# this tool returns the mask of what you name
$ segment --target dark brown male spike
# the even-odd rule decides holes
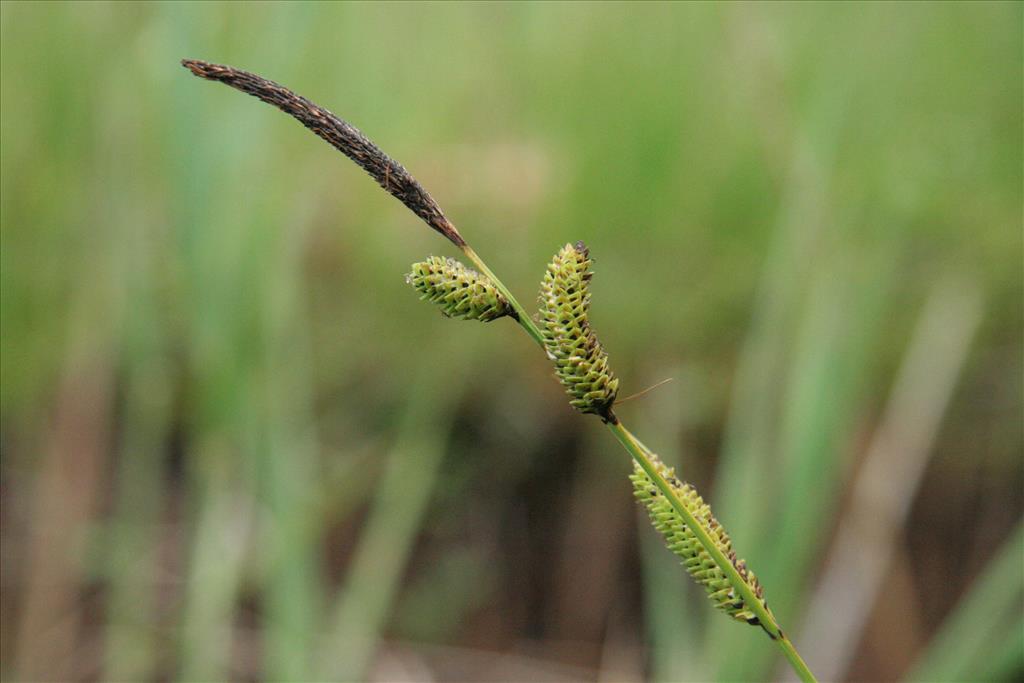
[[[437,203],[401,164],[391,158],[356,128],[326,109],[274,82],[254,74],[228,66],[197,60],[184,59],[181,63],[195,75],[208,80],[219,81],[272,105],[293,117],[344,154],[362,168],[388,192],[397,198],[432,228],[461,249],[467,244]]]

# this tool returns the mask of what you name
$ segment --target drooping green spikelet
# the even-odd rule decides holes
[[[665,537],[668,548],[683,559],[682,564],[694,579],[705,588],[713,603],[736,619],[755,625],[760,623],[755,613],[737,592],[721,569],[651,479],[638,464],[634,464],[634,471],[630,478],[634,486],[634,496],[645,505],[655,528]],[[673,470],[654,457],[653,464],[714,543],[719,548],[767,611],[762,588],[753,572],[747,568],[745,561],[737,558],[728,535],[713,516],[710,508],[692,486],[678,479]]]
[[[589,282],[591,278],[589,251],[581,241],[573,245],[568,244],[559,251],[548,266],[541,285],[540,295],[542,331],[546,348],[556,367],[556,373],[571,399],[570,404],[582,413],[593,413],[606,418],[618,392],[618,381],[609,367],[607,355],[590,326],[588,316],[590,301]]]
[[[406,276],[406,281],[422,294],[421,299],[430,301],[439,305],[445,314],[451,317],[478,320],[487,322],[513,313],[510,305],[487,277],[465,266],[455,259],[431,256],[427,260],[413,264],[411,272]]]

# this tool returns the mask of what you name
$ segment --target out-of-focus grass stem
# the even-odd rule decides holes
[[[817,669],[826,680],[841,680],[852,659],[860,634],[876,600],[895,549],[902,543],[901,530],[926,467],[944,413],[953,393],[981,315],[980,295],[973,283],[962,283],[957,286],[937,286],[928,299],[889,400],[885,414],[852,487],[852,501],[835,534],[833,549],[809,608],[802,632],[813,653]]]
[[[1013,665],[1014,659],[1020,664],[1022,652],[1020,607],[1024,598],[1024,578],[1021,571],[1021,560],[1024,555],[1024,522],[1022,522],[999,550],[994,558],[943,624],[905,680],[926,682],[941,681],[990,680],[980,677],[980,670],[989,664],[984,660],[994,658]],[[995,648],[996,643],[1006,648],[1001,652]],[[1007,639],[1005,634],[1010,634],[1013,638]]]
[[[378,638],[398,591],[400,577],[405,567],[431,495],[435,489],[448,438],[455,401],[437,402],[435,392],[440,382],[456,387],[463,384],[452,379],[447,367],[433,363],[425,363],[414,381],[408,383],[411,388],[395,442],[386,456],[382,475],[370,480],[376,482],[370,513],[341,590],[329,614],[329,640],[320,659],[320,675],[325,678],[364,679]]]

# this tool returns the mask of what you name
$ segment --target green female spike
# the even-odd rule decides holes
[[[542,333],[547,352],[555,364],[556,374],[570,398],[570,404],[582,413],[596,414],[606,421],[614,421],[611,411],[618,389],[618,381],[609,367],[607,355],[590,326],[588,317],[590,302],[589,282],[591,278],[589,251],[582,241],[574,245],[566,244],[555,256],[549,265],[542,281],[540,295]]]
[[[431,256],[427,260],[413,264],[411,272],[406,276],[406,281],[422,294],[421,299],[428,300],[440,306],[445,314],[450,317],[487,322],[509,315],[514,317],[514,313],[508,302],[487,277],[465,266],[455,259]]]
[[[698,584],[703,586],[712,602],[735,619],[757,626],[760,622],[755,612],[738,593],[723,571],[712,558],[683,519],[643,469],[636,463],[630,478],[634,486],[634,495],[647,509],[653,525],[665,537],[668,548],[683,559],[682,564]],[[707,535],[736,570],[739,576],[763,609],[770,614],[763,596],[763,589],[753,572],[747,568],[745,561],[737,558],[730,537],[714,517],[710,508],[692,486],[678,479],[673,468],[667,467],[651,453],[652,464]]]

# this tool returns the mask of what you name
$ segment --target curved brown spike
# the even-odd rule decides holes
[[[184,59],[181,63],[195,75],[205,79],[224,83],[274,106],[293,117],[344,154],[362,168],[388,192],[398,199],[432,228],[460,248],[467,244],[455,227],[447,218],[437,203],[401,164],[391,158],[356,128],[326,109],[276,83],[255,74],[224,65],[197,60]]]

